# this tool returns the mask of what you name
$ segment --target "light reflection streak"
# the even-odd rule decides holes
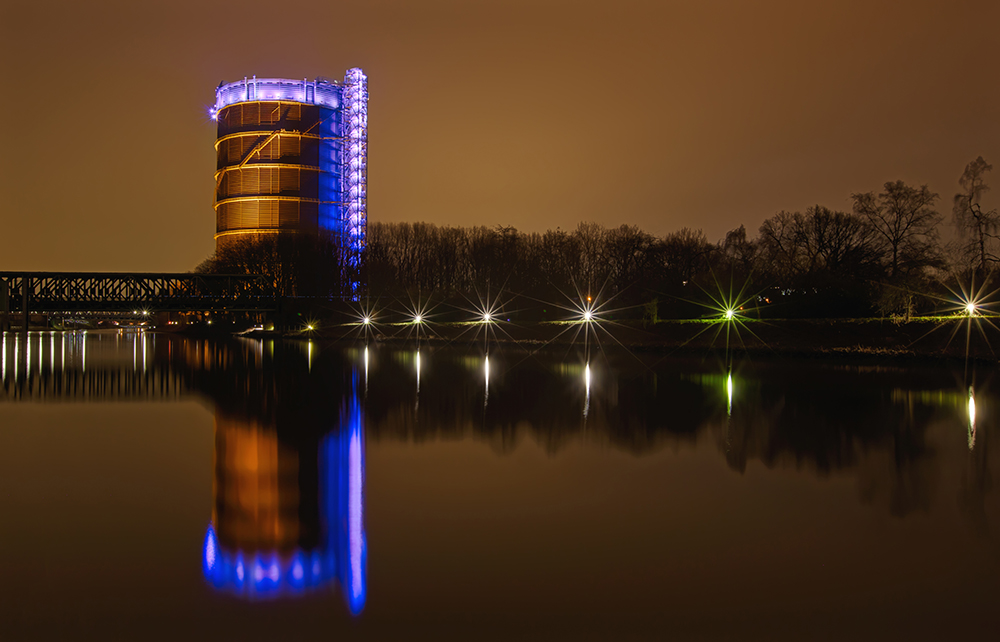
[[[484,368],[485,382],[484,409],[488,405],[489,395],[489,390],[490,368],[489,358],[488,354],[485,358]]]
[[[311,372],[311,369],[313,357],[313,343],[311,340],[307,342],[307,352],[308,372]]]
[[[731,372],[729,372],[727,376],[727,416],[731,416],[732,412],[733,392],[733,382]]]
[[[591,372],[589,362],[585,366],[585,403],[583,411],[583,417],[587,419],[589,412],[591,381]]]
[[[369,349],[367,344],[364,349],[364,375],[365,393],[367,396],[368,388],[368,383],[369,361]]]
[[[7,372],[7,341],[6,332],[3,333],[2,348],[2,356],[0,356],[0,361],[2,361],[2,365],[0,365],[0,369],[2,369],[2,373],[0,373],[0,380],[5,381],[7,377],[6,370]]]
[[[968,413],[968,447],[970,451],[975,447],[976,434],[976,405],[973,387],[969,386],[968,401],[967,407]]]
[[[348,604],[352,614],[357,615],[364,606],[365,600],[366,543],[363,527],[363,464],[360,406],[351,412],[350,423],[350,440],[348,460],[349,476],[348,501],[348,539],[350,575],[347,584],[349,588]],[[352,405],[357,406],[357,402],[352,399]]]

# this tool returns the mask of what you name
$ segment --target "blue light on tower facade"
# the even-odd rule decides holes
[[[363,290],[362,267],[367,228],[367,77],[360,68],[351,68],[342,82],[319,79],[315,81],[251,77],[218,86],[210,116],[219,122],[217,144],[218,162],[216,198],[217,228],[216,239],[219,246],[239,236],[286,232],[295,233],[307,232],[326,233],[335,239],[340,255],[342,294],[357,301]]]

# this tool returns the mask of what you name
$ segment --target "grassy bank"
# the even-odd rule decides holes
[[[537,346],[583,344],[626,347],[630,349],[684,353],[728,350],[735,353],[762,354],[794,354],[806,356],[880,356],[894,358],[924,358],[971,359],[996,363],[1000,349],[1000,319],[981,317],[932,317],[902,322],[885,319],[805,320],[662,321],[657,323],[547,322],[530,324],[498,323],[434,323],[376,324],[366,327],[359,324],[316,324],[313,329],[284,335],[303,339],[360,340],[366,338],[377,343],[411,343],[416,341],[451,344],[483,344],[487,335],[490,343],[514,343]]]

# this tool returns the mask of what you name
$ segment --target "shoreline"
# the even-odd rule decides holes
[[[686,356],[706,353],[759,356],[767,355],[818,358],[871,358],[920,361],[965,360],[995,364],[1000,362],[1000,328],[987,317],[935,317],[898,322],[888,319],[695,321],[625,322],[546,322],[527,324],[508,323],[426,323],[419,326],[412,323],[374,325],[367,328],[358,323],[322,326],[314,330],[293,332],[255,331],[237,335],[252,338],[273,338],[343,342],[367,341],[377,344],[411,344],[417,341],[427,345],[474,345],[486,343],[484,332],[489,331],[488,343],[539,348],[550,346],[569,347],[576,345]],[[199,328],[179,332],[198,336],[232,334],[216,331],[205,333]]]

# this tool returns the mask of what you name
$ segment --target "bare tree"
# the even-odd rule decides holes
[[[580,279],[577,285],[587,293],[602,289],[607,271],[607,265],[605,250],[607,230],[601,225],[593,222],[580,222],[573,235],[576,240],[580,254]]]
[[[668,274],[674,280],[685,283],[695,278],[699,275],[710,271],[710,258],[713,248],[702,230],[693,230],[688,227],[666,235],[663,240],[661,256]]]
[[[942,216],[932,208],[939,195],[929,191],[927,184],[916,188],[907,185],[902,181],[884,183],[884,191],[877,196],[872,192],[852,194],[854,213],[865,218],[885,247],[888,263],[889,277],[894,280],[899,278],[901,273],[910,273],[940,263],[936,226],[941,222]]]
[[[608,230],[605,236],[605,243],[610,283],[613,293],[618,293],[641,281],[650,267],[651,257],[650,250],[656,239],[635,226],[624,224],[619,227]]]
[[[238,237],[225,244],[211,257],[198,266],[197,271],[206,273],[229,274],[248,274],[263,277],[278,296],[312,296],[329,297],[339,293],[341,280],[338,249],[333,238],[319,235],[297,234],[264,234],[260,235]]]
[[[993,243],[997,238],[996,234],[1000,226],[1000,219],[996,208],[984,212],[980,202],[983,193],[990,189],[985,180],[985,174],[993,168],[980,156],[967,165],[959,181],[962,191],[954,196],[953,213],[955,222],[960,232],[968,241],[965,247],[966,252],[975,258],[978,271],[985,272],[988,265],[1000,260],[992,250]]]
[[[803,266],[806,274],[826,273],[859,278],[870,272],[877,255],[871,227],[863,218],[843,212],[833,211],[825,207],[817,205],[807,209],[806,214],[794,213],[794,240],[801,249],[807,262]]]
[[[758,241],[762,258],[762,264],[768,266],[771,276],[786,284],[797,273],[801,251],[795,239],[795,215],[786,211],[781,211],[765,221],[759,229],[759,237]]]
[[[738,270],[745,276],[753,272],[760,253],[759,243],[755,240],[748,240],[745,226],[741,224],[739,227],[727,232],[725,238],[720,247],[723,257],[729,264],[729,268]]]

